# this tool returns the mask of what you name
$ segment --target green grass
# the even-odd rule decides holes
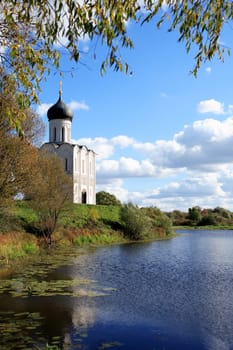
[[[120,209],[116,206],[101,206],[74,204],[70,204],[66,209],[60,221],[65,227],[69,226],[70,227],[82,227],[90,222],[93,218],[95,216],[102,221],[107,222],[119,222],[119,215]]]
[[[39,247],[38,247],[36,238],[34,236],[24,233],[17,232],[13,232],[11,233],[1,234],[0,237],[0,257],[6,261],[13,260],[20,258],[23,258],[29,255],[35,254],[39,252]]]
[[[108,245],[131,241],[125,235],[124,226],[120,219],[121,211],[121,207],[115,206],[69,204],[65,209],[60,218],[56,230],[52,235],[52,239],[54,247],[61,246],[59,247],[73,245],[81,247],[86,246],[99,246]],[[30,201],[16,201],[14,206],[9,212],[7,221],[5,215],[0,216],[0,258],[4,258],[8,261],[37,253],[40,245],[46,246],[42,236],[38,236],[38,231],[35,230],[36,226],[36,213],[29,207]],[[146,240],[163,239],[167,236],[172,237],[164,229],[163,223],[154,220],[153,229],[145,235],[142,239]],[[158,212],[158,220],[162,214]],[[32,233],[36,234],[33,237]]]
[[[17,201],[16,204],[16,211],[18,218],[24,222],[31,223],[37,219],[35,212],[30,207],[28,201]]]
[[[105,233],[101,233],[99,234],[94,234],[82,235],[75,237],[73,241],[74,245],[81,247],[86,246],[90,246],[109,245],[125,241],[120,235],[115,233],[116,234]]]

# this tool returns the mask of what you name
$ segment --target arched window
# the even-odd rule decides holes
[[[54,127],[53,134],[53,141],[56,142],[56,127]]]
[[[65,140],[65,129],[66,128],[62,127],[62,142],[66,141]]]
[[[86,191],[82,191],[82,204],[86,204],[87,202],[87,195]]]

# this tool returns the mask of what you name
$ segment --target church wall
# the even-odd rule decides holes
[[[73,177],[74,189],[74,202],[81,203],[82,201],[82,193],[86,192],[86,199],[87,203],[92,204],[96,204],[95,197],[95,169],[94,165],[95,161],[95,154],[93,151],[89,150],[84,146],[74,145],[73,161],[74,167]]]
[[[64,168],[67,173],[69,174],[73,174],[73,146],[69,144],[62,144],[57,150],[56,152],[57,156],[61,158],[63,161]]]
[[[65,144],[45,143],[41,148],[41,150],[45,150],[51,153],[55,153],[63,162],[64,168],[69,175],[72,176],[73,182],[73,203],[82,203],[82,193],[85,192],[86,194],[86,203],[91,204],[96,204],[95,192],[96,192],[95,162],[95,154],[92,150],[88,150],[85,146],[74,145],[70,144]]]

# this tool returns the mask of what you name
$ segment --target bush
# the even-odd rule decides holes
[[[150,218],[152,222],[152,236],[156,233],[161,237],[167,236],[173,233],[172,222],[166,214],[164,213],[159,209],[155,207],[149,207],[148,208],[144,208],[140,209],[143,210],[144,214]]]
[[[150,231],[151,227],[151,220],[149,217],[145,216],[142,210],[130,203],[129,204],[122,206],[120,213],[120,217],[123,229],[123,233],[125,237],[134,240],[138,240],[143,239],[147,237]]]
[[[217,223],[217,221],[215,215],[212,213],[211,213],[207,215],[202,217],[203,218],[199,221],[198,225],[200,226],[211,225],[216,225]]]
[[[121,203],[116,197],[116,196],[110,193],[103,191],[101,191],[96,194],[96,204],[99,205],[111,205],[120,206],[121,204]]]

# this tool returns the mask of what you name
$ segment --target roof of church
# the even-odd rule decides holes
[[[60,148],[67,147],[74,148],[76,147],[80,149],[80,150],[85,149],[88,151],[86,152],[91,152],[97,154],[94,150],[90,149],[85,145],[76,144],[65,142],[60,143],[54,142],[47,142],[43,144],[42,147],[46,145],[48,145],[57,149]]]
[[[62,101],[61,96],[61,92],[59,92],[59,98],[57,102],[52,106],[49,108],[47,113],[48,119],[49,121],[55,119],[68,119],[71,121],[72,121],[73,115],[73,113],[69,107]]]

